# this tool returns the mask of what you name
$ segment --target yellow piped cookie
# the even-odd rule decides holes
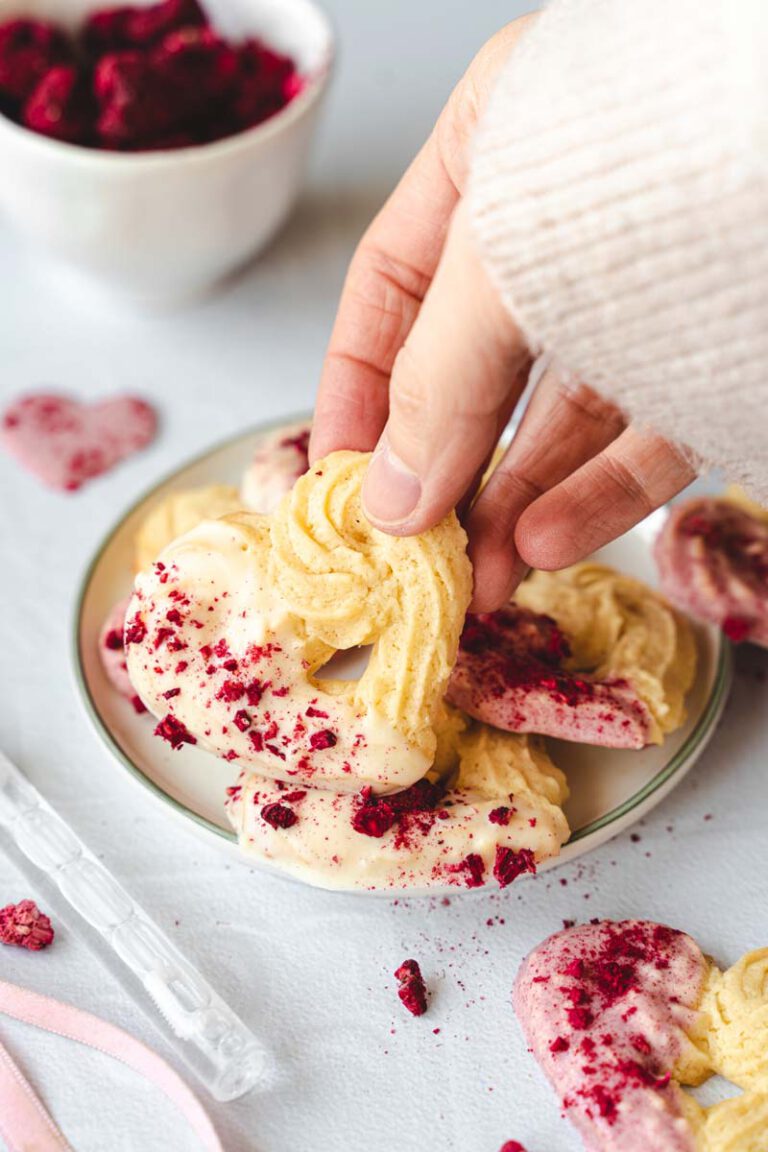
[[[471,569],[466,554],[466,537],[453,513],[435,528],[417,537],[393,538],[374,529],[362,514],[360,491],[369,456],[341,451],[320,462],[298,481],[271,518],[247,512],[204,522],[165,549],[155,566],[139,575],[126,625],[128,671],[142,701],[159,719],[158,732],[175,748],[192,741],[263,776],[353,792],[366,783],[380,793],[406,787],[425,775],[436,755],[436,726],[471,591]],[[318,680],[315,675],[337,649],[373,644],[369,665],[359,681]]]

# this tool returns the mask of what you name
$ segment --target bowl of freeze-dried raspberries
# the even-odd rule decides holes
[[[333,59],[333,37],[329,22],[312,0],[133,0],[129,5],[100,7],[104,0],[0,0],[0,209],[32,243],[56,261],[118,295],[147,303],[176,301],[204,293],[262,249],[287,217],[297,196]]]

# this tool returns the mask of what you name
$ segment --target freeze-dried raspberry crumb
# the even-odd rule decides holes
[[[588,1008],[581,1006],[574,1006],[566,1010],[566,1016],[570,1025],[572,1026],[574,1030],[581,1031],[586,1030],[593,1021],[594,1017]]]
[[[442,786],[422,778],[408,788],[401,791],[387,796],[387,802],[397,814],[415,813],[434,810],[443,798],[445,790]]]
[[[464,880],[466,887],[473,888],[483,886],[485,882],[485,863],[479,854],[473,853],[468,855],[457,864],[449,865],[447,869],[449,872],[459,874]]]
[[[488,815],[488,819],[491,823],[504,826],[508,825],[514,810],[507,806],[499,806],[490,811]]]
[[[139,715],[144,714],[148,710],[137,694],[131,697],[131,703],[136,714]]]
[[[510,884],[522,874],[527,872],[535,874],[536,870],[535,853],[530,849],[521,849],[517,851],[507,847],[497,846],[493,871],[494,876],[498,882],[500,887],[504,888]]]
[[[324,750],[333,747],[337,744],[337,737],[329,728],[315,733],[310,736],[310,745],[313,750]]]
[[[245,688],[246,697],[249,704],[255,707],[259,704],[268,685],[257,679],[253,679]]]
[[[499,1150],[499,1152],[526,1152],[524,1146],[517,1141],[511,1140],[504,1143]]]
[[[408,1011],[415,1016],[419,1016],[425,1013],[427,1009],[427,989],[418,962],[413,959],[406,959],[398,968],[394,974],[399,985],[398,990],[398,995],[401,1001]]]
[[[568,1051],[570,1047],[570,1043],[567,1038],[561,1036],[553,1040],[549,1047],[550,1052],[553,1054],[559,1054]]]
[[[297,823],[298,817],[296,813],[293,809],[282,803],[277,802],[273,802],[263,806],[260,813],[261,817],[270,825],[275,829],[286,829],[291,827]]]
[[[221,686],[217,694],[217,699],[227,702],[236,702],[242,698],[246,691],[245,686],[239,681],[228,678]]]
[[[245,732],[251,726],[251,718],[248,712],[244,709],[240,709],[235,714],[233,722],[240,732]]]
[[[164,691],[162,694],[165,699],[172,699],[180,695],[181,689],[177,687]]]
[[[125,645],[142,643],[147,634],[147,629],[146,625],[139,615],[137,614],[132,621],[127,623],[124,635],[124,641]]]
[[[118,629],[111,629],[106,635],[103,642],[105,647],[110,650],[115,651],[121,650],[124,646],[124,637]]]
[[[197,744],[197,739],[192,735],[181,721],[169,713],[160,721],[155,729],[154,734],[167,741],[174,750],[178,750],[185,743],[192,745]]]
[[[24,948],[34,951],[40,950],[50,945],[54,938],[54,932],[49,917],[40,911],[32,900],[26,899],[15,905],[8,905],[0,910],[0,943]]]
[[[392,828],[397,819],[397,814],[388,802],[383,800],[374,802],[366,800],[354,812],[352,818],[352,827],[357,832],[375,838],[379,838]]]

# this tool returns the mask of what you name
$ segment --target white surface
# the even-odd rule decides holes
[[[151,321],[102,313],[54,290],[46,270],[28,263],[0,226],[0,399],[45,382],[95,396],[131,387],[154,395],[163,408],[164,430],[155,447],[73,498],[48,493],[0,455],[0,531],[3,541],[0,742],[95,850],[272,1045],[281,1076],[271,1092],[211,1110],[229,1152],[496,1152],[504,1139],[519,1138],[531,1152],[576,1152],[578,1144],[525,1050],[509,1004],[512,979],[522,954],[568,917],[645,915],[689,929],[723,963],[768,940],[766,742],[768,727],[767,653],[742,652],[731,704],[711,746],[691,775],[640,829],[641,843],[622,837],[580,862],[492,899],[485,897],[435,907],[327,895],[244,871],[168,820],[116,768],[112,771],[76,700],[69,664],[69,613],[85,561],[110,523],[144,486],[196,450],[259,419],[299,410],[310,402],[344,267],[356,235],[420,140],[466,58],[518,6],[493,0],[477,5],[404,0],[338,0],[333,6],[342,39],[341,73],[317,155],[312,195],[264,260],[222,296],[192,311]],[[197,1147],[159,1096],[115,1064],[0,1017],[0,1031],[79,1152],[188,1152]],[[62,929],[56,946],[40,956],[2,950],[0,973],[115,1019],[154,1043],[154,1034],[93,959],[81,936]],[[414,1021],[398,1005],[390,973],[408,954],[419,958],[434,994],[429,1016]],[[0,888],[4,902],[30,894],[30,885],[0,861]],[[507,923],[485,926],[497,914]]]
[[[240,770],[198,747],[187,746],[174,750],[153,735],[154,723],[149,715],[137,715],[130,702],[117,693],[107,677],[97,644],[112,607],[131,593],[134,575],[136,533],[147,514],[173,492],[224,483],[238,487],[268,426],[261,431],[248,431],[184,465],[141,498],[126,516],[118,517],[87,575],[76,627],[86,706],[94,708],[112,751],[125,757],[138,784],[155,784],[149,795],[166,805],[169,814],[184,818],[221,848],[235,849],[234,834],[224,806],[227,786],[236,783]],[[717,627],[696,626],[698,662],[696,681],[687,699],[688,720],[660,746],[650,746],[640,753],[549,741],[554,762],[567,773],[571,795],[564,808],[573,834],[582,834],[565,848],[560,858],[547,860],[539,871],[585,854],[649,812],[676,785],[701,753],[714,730],[727,695],[728,675],[719,676],[720,655],[725,643]],[[658,581],[650,546],[667,514],[661,509],[630,532],[597,553],[594,557],[653,585]],[[645,798],[640,797],[672,761],[680,760],[674,772]],[[336,677],[359,677],[361,669],[336,667]],[[584,834],[588,825],[604,820],[604,825]],[[224,842],[217,830],[222,828],[230,840]],[[447,894],[456,894],[455,887],[444,886]]]
[[[140,303],[186,300],[203,293],[269,242],[297,199],[328,76],[332,50],[332,33],[325,17],[309,0],[238,0],[207,0],[209,12],[233,38],[257,34],[293,56],[307,81],[305,89],[284,110],[261,126],[202,148],[127,155],[72,147],[24,130],[5,118],[0,119],[0,168],[6,175],[0,186],[0,208],[42,256],[56,259],[63,272],[95,289]],[[77,27],[99,0],[0,0],[0,20],[22,11]]]

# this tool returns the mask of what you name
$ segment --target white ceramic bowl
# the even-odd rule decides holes
[[[173,303],[202,294],[264,247],[285,220],[297,197],[333,58],[333,35],[328,19],[311,0],[203,0],[214,25],[228,37],[260,36],[270,45],[291,55],[307,82],[305,89],[274,117],[239,135],[206,145],[163,152],[123,154],[97,151],[54,141],[22,128],[0,115],[0,211],[33,246],[56,262],[114,294],[142,303]],[[109,5],[98,0],[0,0],[0,21],[23,14],[52,20],[74,30],[91,10]],[[144,6],[150,0],[131,0]]]

